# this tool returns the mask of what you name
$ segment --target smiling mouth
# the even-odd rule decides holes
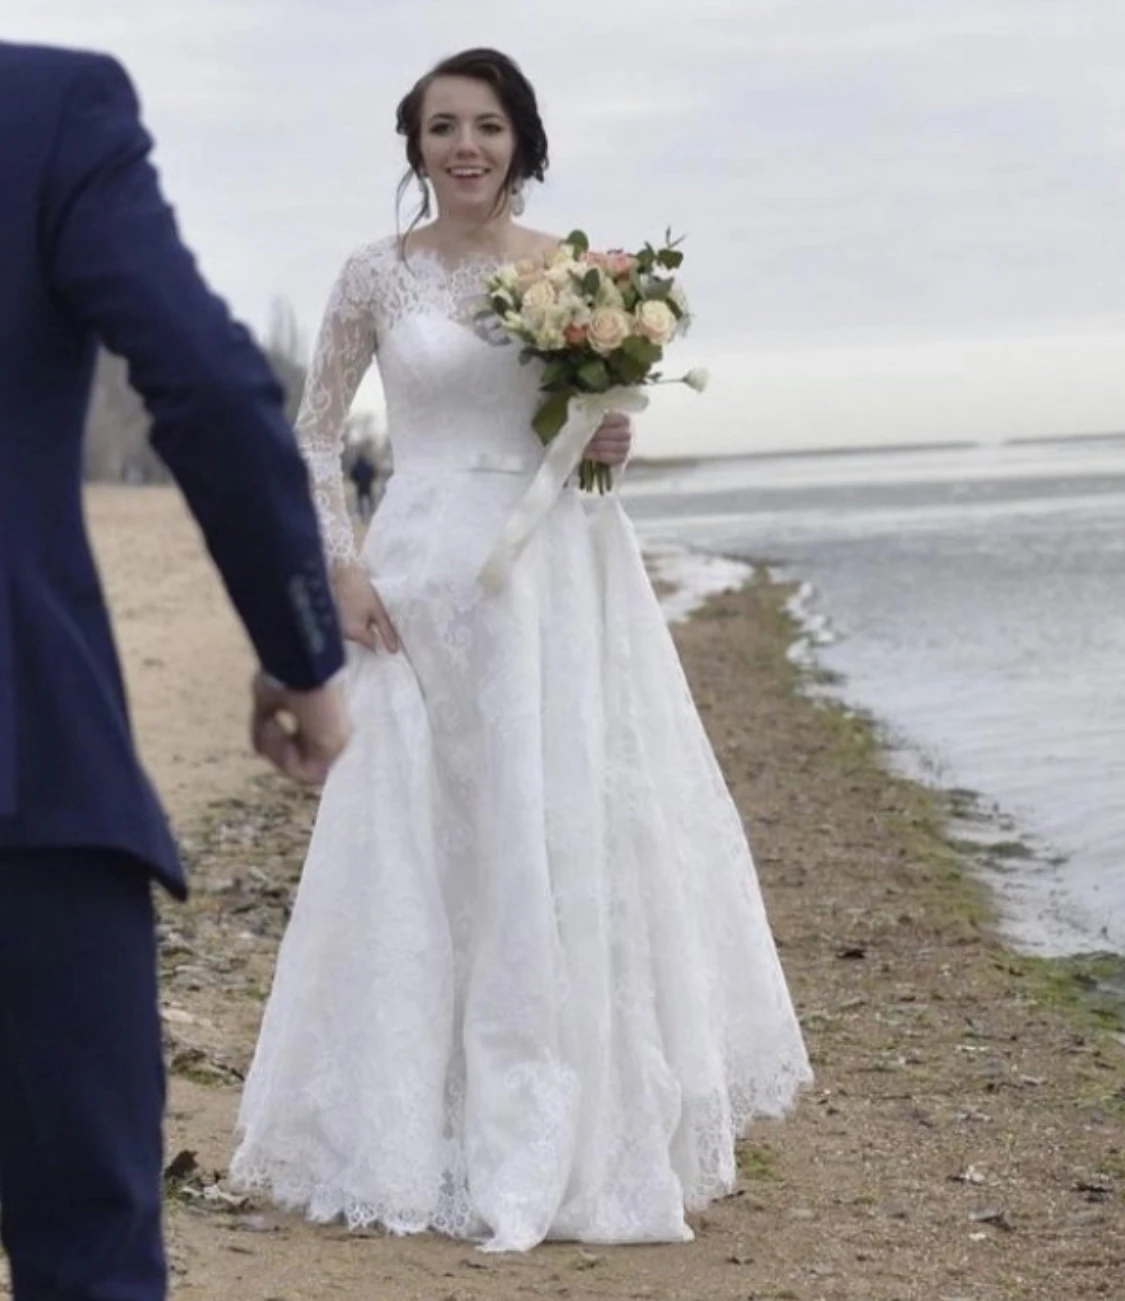
[[[488,169],[484,168],[450,168],[447,173],[455,179],[470,180],[480,179],[486,175]]]

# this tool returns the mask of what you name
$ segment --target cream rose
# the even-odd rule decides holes
[[[676,332],[677,322],[675,315],[665,302],[658,300],[652,300],[641,303],[637,308],[635,315],[638,333],[656,345],[662,347],[671,341]]]
[[[617,350],[631,334],[631,323],[626,313],[617,307],[600,307],[592,313],[588,329],[588,336],[591,348],[600,354],[607,355]]]
[[[529,286],[523,297],[521,306],[523,311],[534,315],[540,315],[556,304],[557,296],[554,288],[547,280],[539,279]]]
[[[561,288],[572,282],[574,275],[581,277],[584,271],[583,266],[576,261],[560,261],[546,270],[545,279],[557,288]]]

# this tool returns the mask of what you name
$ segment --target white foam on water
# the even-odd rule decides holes
[[[671,589],[658,597],[667,622],[674,624],[688,619],[714,595],[737,590],[745,586],[753,576],[753,566],[745,562],[676,545],[646,547],[645,560],[654,582]]]
[[[792,597],[786,603],[786,611],[796,624],[800,632],[787,653],[791,662],[803,668],[812,669],[818,667],[817,651],[821,648],[832,645],[839,639],[829,614],[818,606],[818,593],[814,584],[806,580],[800,583]],[[772,569],[769,574],[773,580],[782,583],[792,581],[788,576]]]

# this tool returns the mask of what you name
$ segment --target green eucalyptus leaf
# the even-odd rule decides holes
[[[552,393],[541,406],[533,419],[533,429],[545,445],[555,438],[566,423],[569,404],[569,392]]]
[[[594,359],[586,362],[579,368],[578,375],[579,379],[587,391],[595,393],[606,392],[611,385],[609,371],[605,361],[601,359]]]

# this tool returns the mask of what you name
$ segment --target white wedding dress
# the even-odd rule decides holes
[[[684,1213],[730,1191],[736,1179],[735,1141],[754,1117],[780,1115],[809,1076],[808,1060],[770,931],[743,829],[698,716],[629,522],[615,494],[593,500],[569,485],[536,531],[503,590],[491,595],[478,584],[479,569],[543,455],[529,423],[537,402],[537,368],[476,332],[472,316],[490,263],[477,259],[450,269],[428,251],[401,257],[393,239],[363,247],[344,265],[318,340],[299,424],[330,554],[353,554],[340,465],[342,429],[353,395],[374,356],[385,387],[395,471],[359,554],[400,631],[402,654],[352,649],[347,674],[356,735],[327,783],[242,1104],[232,1178],[316,1219],[470,1238],[490,1250],[525,1250],[547,1238],[612,1243],[688,1240]]]

